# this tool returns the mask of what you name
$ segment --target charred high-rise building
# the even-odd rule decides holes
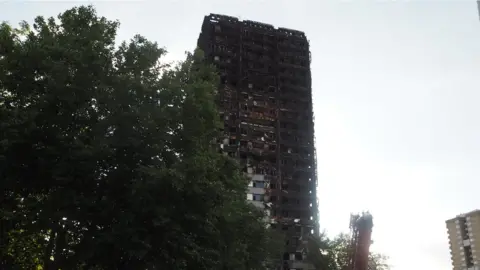
[[[224,137],[220,141],[223,152],[238,159],[251,179],[249,192],[247,199],[268,213],[272,228],[284,231],[287,235],[282,265],[282,269],[308,269],[304,262],[306,241],[309,234],[315,234],[319,232],[316,189],[317,184],[311,80],[309,43],[303,32],[282,28],[275,28],[271,25],[247,20],[241,21],[235,17],[211,14],[205,17],[198,43],[199,48],[203,50],[208,61],[216,65],[221,77],[221,83],[218,93],[218,104],[224,124]]]

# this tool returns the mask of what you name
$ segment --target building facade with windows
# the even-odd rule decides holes
[[[217,67],[221,78],[217,100],[224,126],[224,137],[219,140],[220,146],[225,154],[238,159],[251,180],[247,199],[257,206],[265,210],[269,217],[269,222],[272,229],[281,230],[287,235],[283,258],[279,258],[279,269],[311,269],[304,261],[306,253],[306,241],[308,234],[319,234],[318,213],[316,160],[310,65],[309,44],[304,32],[283,28],[275,28],[271,25],[247,20],[242,21],[234,17],[215,14],[210,14],[204,18],[198,45],[204,52],[206,59]]]
[[[452,219],[446,221],[447,228],[448,232],[453,270],[480,270],[480,254],[479,250],[480,246],[480,210],[476,210],[468,213],[459,215]]]

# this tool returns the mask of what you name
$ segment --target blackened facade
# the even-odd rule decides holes
[[[221,84],[218,95],[218,103],[224,123],[224,137],[221,141],[221,146],[226,154],[239,159],[251,179],[250,190],[247,199],[268,213],[272,228],[284,231],[287,235],[282,265],[282,269],[307,269],[304,263],[306,241],[308,234],[315,234],[319,232],[316,189],[317,183],[313,117],[309,43],[303,32],[282,28],[276,28],[267,24],[245,20],[241,21],[236,18],[222,15],[210,14],[204,19],[198,45],[205,53],[206,58],[217,66],[221,77]]]

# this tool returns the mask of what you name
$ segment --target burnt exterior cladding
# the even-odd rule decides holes
[[[284,258],[284,267],[297,268],[305,256],[307,234],[317,234],[319,229],[318,221],[316,189],[317,185],[316,164],[316,155],[314,145],[314,128],[313,119],[309,44],[304,33],[284,28],[276,29],[270,25],[246,20],[242,22],[236,18],[222,15],[211,14],[205,17],[198,42],[199,48],[203,50],[208,61],[216,65],[221,77],[221,83],[218,93],[218,104],[224,124],[224,137],[220,141],[224,153],[238,159],[251,179],[247,200],[266,210],[272,228],[284,231],[287,235]]]

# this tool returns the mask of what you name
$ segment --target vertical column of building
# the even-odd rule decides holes
[[[478,250],[480,246],[480,211],[473,211],[466,216],[466,224],[468,233],[470,248],[472,256],[473,264],[473,269],[478,270],[480,270],[480,258]]]
[[[448,232],[450,249],[453,270],[463,270],[463,265],[462,267],[464,257],[460,254],[460,252],[463,248],[463,242],[456,238],[459,233],[459,227],[457,230],[457,220],[455,219],[451,219],[446,221],[447,228]]]
[[[241,68],[242,78],[238,86],[240,93],[239,99],[240,111],[239,115],[241,128],[240,143],[240,158],[246,165],[248,175],[251,179],[249,191],[247,199],[259,207],[267,207],[266,211],[269,212],[270,184],[276,181],[277,170],[276,165],[277,140],[275,129],[277,114],[275,107],[275,83],[271,68],[273,59],[271,52],[273,48],[272,37],[274,30],[273,26],[244,20],[241,24]]]
[[[281,181],[279,188],[280,192],[278,207],[280,211],[279,218],[287,234],[287,245],[284,257],[290,268],[297,268],[302,266],[305,255],[305,245],[308,234],[313,234],[318,231],[317,214],[316,179],[314,138],[312,104],[311,81],[309,64],[309,45],[304,33],[297,31],[283,28],[279,28],[277,32],[278,40],[277,45],[279,69],[278,68],[279,104],[280,171]]]
[[[271,181],[276,182],[276,164],[277,140],[275,130],[276,117],[275,100],[273,96],[276,90],[273,72],[269,67],[273,58],[269,53],[273,47],[272,33],[274,30],[273,26],[246,21],[242,22],[235,18],[221,15],[212,14],[205,17],[198,43],[200,48],[205,52],[207,60],[215,64],[219,70],[221,81],[217,98],[221,116],[224,122],[224,137],[220,139],[220,146],[225,154],[238,159],[251,181],[246,199],[262,209],[269,205],[269,187]]]
[[[461,215],[463,216],[458,217],[456,221],[455,220],[457,231],[457,240],[460,246],[460,254],[462,255],[463,259],[462,266],[469,270],[474,268],[474,261],[473,257],[471,244],[468,229],[467,222],[467,218],[465,215]]]
[[[220,116],[223,121],[223,137],[219,138],[220,147],[226,155],[237,158],[239,154],[239,141],[238,136],[240,133],[240,127],[238,119],[239,110],[238,105],[238,93],[236,85],[239,75],[239,66],[241,59],[239,53],[240,48],[239,43],[240,28],[238,23],[238,19],[232,17],[219,15],[211,16],[205,17],[198,43],[200,48],[204,51],[207,61],[215,64],[218,69],[221,80],[221,84],[218,89],[217,104],[220,112]]]

